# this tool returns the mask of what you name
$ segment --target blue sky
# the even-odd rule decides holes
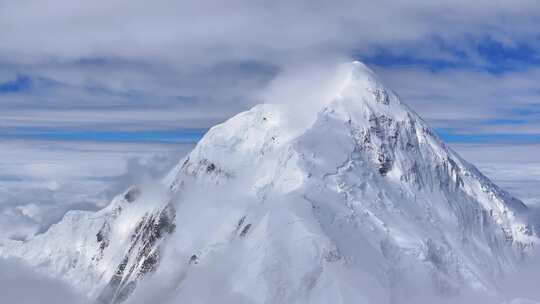
[[[140,143],[160,143],[181,144],[197,142],[204,134],[207,131],[203,129],[187,130],[189,129],[171,130],[143,130],[135,131],[113,130],[101,130],[97,131],[93,130],[75,129],[46,129],[34,128],[28,129],[18,128],[20,129],[4,131],[0,135],[0,139],[9,140],[27,140],[68,141],[79,142],[83,141],[96,142]]]
[[[540,65],[540,54],[536,46],[528,44],[528,41],[518,41],[516,45],[505,45],[500,42],[495,41],[487,37],[473,43],[473,47],[474,53],[468,54],[457,47],[440,42],[437,43],[438,39],[434,39],[435,42],[442,51],[453,55],[453,58],[425,58],[412,56],[406,53],[394,54],[391,49],[376,49],[374,53],[366,57],[359,55],[366,63],[381,66],[419,66],[431,71],[438,71],[446,69],[475,69],[481,71],[485,71],[494,74],[501,74],[513,70],[521,70]]]
[[[139,0],[87,1],[80,0],[0,1],[0,225],[0,235],[29,236],[56,221],[69,209],[96,209],[150,171],[155,177],[168,171],[210,127],[256,104],[269,100],[268,90],[285,75],[296,75],[305,66],[357,60],[365,62],[449,143],[490,177],[528,201],[538,203],[540,169],[540,1],[534,0],[495,1],[490,0],[458,1],[454,0],[366,1],[357,0],[193,1]]]
[[[63,9],[47,10],[38,3],[24,2],[4,3],[0,12],[0,26],[4,29],[0,49],[0,138],[26,140],[183,143],[198,140],[207,129],[235,114],[265,100],[264,91],[275,78],[305,62],[361,60],[377,71],[383,80],[436,129],[443,139],[450,142],[479,143],[536,143],[540,139],[540,2],[525,0],[495,3],[486,0],[466,1],[380,1],[375,5],[367,1],[342,0],[330,3],[325,1],[277,1],[266,4],[236,0],[226,5],[204,0],[197,4],[157,1],[149,8],[144,1],[115,1],[98,6],[76,1],[55,0],[49,5]]]
[[[30,89],[32,84],[31,80],[29,77],[23,76],[18,75],[14,80],[9,80],[3,83],[0,83],[0,94],[13,93],[17,93],[26,91]]]
[[[415,57],[405,53],[393,54],[391,50],[379,49],[373,54],[363,59],[367,63],[382,68],[401,68],[420,69],[439,74],[448,71],[472,71],[477,73],[491,75],[495,77],[508,74],[525,73],[529,70],[540,67],[540,51],[535,45],[529,45],[527,41],[519,42],[511,47],[485,37],[474,46],[474,58],[452,47],[443,44],[439,45],[444,51],[456,55],[450,59],[436,59]],[[444,141],[452,143],[503,143],[507,144],[516,143],[540,143],[540,132],[536,131],[524,133],[505,131],[504,126],[521,126],[526,128],[528,122],[537,122],[540,117],[540,96],[533,96],[530,105],[510,107],[505,113],[503,112],[496,116],[476,121],[476,125],[495,126],[503,127],[495,132],[476,132],[463,127],[455,128],[450,126],[436,128],[437,133]],[[507,102],[502,94],[497,101],[502,103]],[[474,83],[470,83],[470,89],[474,89]],[[540,88],[536,88],[536,94],[540,93]]]
[[[335,0],[213,1],[128,0],[86,1],[81,0],[15,1],[0,0],[0,241],[6,237],[24,239],[42,231],[72,209],[96,210],[108,204],[111,198],[142,179],[162,177],[185,155],[210,127],[267,99],[266,91],[276,79],[305,65],[360,60],[366,63],[466,159],[472,162],[497,183],[531,204],[540,204],[540,0],[495,1],[491,0]],[[62,287],[46,282],[44,286],[62,291]]]
[[[510,73],[519,73],[540,66],[540,53],[532,46],[521,43],[515,46],[507,46],[487,39],[476,44],[476,58],[471,58],[465,53],[441,44],[441,50],[455,55],[455,57],[439,59],[416,57],[406,53],[393,54],[392,49],[378,48],[368,55],[357,54],[355,58],[384,71],[395,69],[407,69],[422,70],[431,73],[443,74],[447,71],[468,71],[495,76]],[[83,128],[79,126],[70,127],[62,126],[19,126],[4,129],[0,134],[0,139],[46,140],[55,141],[139,142],[178,143],[196,142],[202,137],[210,125],[197,128],[177,128],[173,127],[155,128],[151,125],[139,130],[131,131],[120,125],[104,128],[97,126],[93,129],[91,125]],[[525,133],[507,132],[503,129],[493,132],[476,132],[465,128],[439,127],[435,129],[444,141],[454,143],[540,143],[540,132]],[[5,98],[18,95],[32,98],[33,94],[63,86],[61,82],[47,81],[27,75],[22,70],[14,78],[0,83],[0,94]],[[508,110],[508,118],[502,113],[495,117],[478,120],[475,124],[491,126],[527,126],[527,122],[540,120],[540,92],[537,100],[530,100],[539,103],[520,107],[513,107]],[[270,79],[275,70],[247,63],[242,65],[239,69],[250,69],[251,73],[260,74]],[[85,66],[101,66],[109,64],[104,60],[86,60]],[[116,94],[103,89],[87,86],[82,90],[98,92],[102,89],[106,98],[108,94]],[[137,103],[136,93],[128,94],[123,93],[125,99],[133,98],[132,103]],[[114,107],[110,106],[100,110],[105,111]],[[503,95],[499,102],[505,102]],[[471,83],[472,90],[475,84]],[[16,109],[17,104],[11,108]]]

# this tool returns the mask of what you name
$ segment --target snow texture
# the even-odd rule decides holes
[[[419,292],[445,297],[455,296],[466,291],[493,296],[500,290],[498,278],[515,270],[520,261],[529,257],[537,240],[536,227],[530,223],[528,207],[498,187],[444,144],[418,115],[410,109],[362,63],[354,62],[339,69],[338,81],[333,95],[323,102],[306,103],[301,116],[286,104],[262,104],[210,129],[194,150],[158,184],[132,187],[114,199],[109,206],[98,212],[72,211],[46,232],[27,241],[8,240],[0,245],[0,256],[20,258],[51,276],[61,278],[96,303],[285,303],[411,303]]]

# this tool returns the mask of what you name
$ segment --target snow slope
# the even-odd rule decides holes
[[[467,289],[493,296],[499,289],[497,278],[512,271],[537,242],[535,227],[527,222],[528,210],[524,204],[499,188],[442,143],[421,118],[399,100],[398,96],[384,86],[363,63],[354,62],[340,69],[340,80],[334,94],[324,102],[307,105],[301,116],[285,104],[262,104],[211,129],[196,147],[160,184],[128,189],[106,208],[96,213],[73,211],[47,232],[26,242],[8,241],[0,245],[0,256],[18,257],[52,275],[63,278],[98,303],[136,302],[240,303],[403,303],[415,297],[415,292],[431,290],[437,295],[455,295]]]

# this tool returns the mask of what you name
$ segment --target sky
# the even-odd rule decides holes
[[[536,1],[428,1],[358,1],[354,0],[322,1],[181,1],[159,0],[154,2],[117,0],[95,2],[56,0],[44,1],[0,1],[0,117],[2,138],[81,140],[161,141],[165,140],[184,141],[238,112],[265,100],[259,93],[270,81],[289,69],[311,62],[349,60],[356,59],[365,62],[379,73],[384,80],[450,141],[518,141],[526,143],[539,141],[540,47],[540,3]],[[157,131],[154,138],[147,133]]]
[[[406,1],[322,0],[238,0],[156,1],[130,0],[85,1],[77,0],[0,0],[0,238],[26,239],[45,230],[71,209],[95,210],[105,206],[113,196],[142,179],[160,177],[188,152],[209,127],[260,102],[277,102],[267,90],[275,80],[315,63],[332,64],[355,60],[361,60],[378,73],[382,80],[427,121],[449,145],[496,182],[530,205],[540,205],[540,0],[412,0]],[[20,303],[51,302],[76,297],[62,283],[51,280],[16,262],[0,260],[0,281],[4,295]],[[35,293],[25,293],[15,288],[28,285],[36,286]]]
[[[531,205],[540,201],[540,137],[540,1],[468,0],[359,1],[355,0],[200,1],[143,0],[75,1],[71,0],[15,1],[0,0],[0,206],[0,237],[26,238],[45,229],[70,209],[96,209],[104,206],[113,195],[128,186],[136,176],[157,176],[164,173],[187,152],[209,127],[260,102],[273,102],[265,92],[276,79],[314,63],[334,63],[360,59],[369,66],[437,131],[446,142],[497,182]]]

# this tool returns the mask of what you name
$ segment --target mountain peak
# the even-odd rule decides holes
[[[0,256],[16,256],[67,280],[101,303],[118,303],[131,296],[144,298],[144,288],[153,287],[170,299],[188,303],[238,302],[261,303],[384,303],[411,296],[416,285],[429,286],[438,294],[454,294],[465,288],[492,294],[497,291],[497,277],[512,270],[537,242],[537,232],[516,210],[526,211],[521,202],[502,190],[443,144],[425,122],[411,110],[362,63],[354,62],[340,67],[328,83],[320,82],[321,92],[297,90],[292,103],[261,104],[210,129],[192,152],[177,165],[164,180],[166,194],[149,195],[144,188],[133,187],[96,214],[87,212],[68,217],[45,233],[27,242],[12,242],[0,248]]]

